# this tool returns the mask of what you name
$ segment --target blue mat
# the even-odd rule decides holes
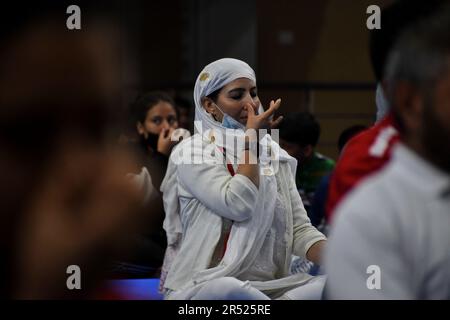
[[[125,279],[121,280],[112,280],[108,281],[108,285],[118,294],[125,299],[136,300],[162,300],[163,296],[158,292],[159,283],[159,279]]]

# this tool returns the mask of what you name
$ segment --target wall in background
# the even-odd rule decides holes
[[[211,61],[223,57],[233,57],[245,60],[254,68],[257,74],[260,98],[266,107],[271,99],[281,97],[283,102],[280,114],[307,109],[316,115],[322,126],[322,135],[317,149],[325,154],[337,159],[337,138],[342,130],[353,124],[369,125],[373,123],[375,113],[374,90],[374,79],[369,61],[367,19],[366,8],[373,3],[382,6],[393,0],[277,0],[174,0],[170,1],[155,0],[122,3],[122,16],[126,21],[128,31],[134,44],[131,56],[137,72],[134,77],[124,74],[125,100],[129,100],[138,91],[158,88],[176,90],[186,97],[191,98],[194,81],[201,68]],[[348,83],[355,88],[362,85],[365,89],[337,90],[334,84],[344,89]],[[327,89],[316,90],[314,84],[333,85]],[[305,85],[313,84],[313,90],[305,90]]]

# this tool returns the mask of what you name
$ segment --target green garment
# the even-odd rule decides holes
[[[312,158],[305,163],[298,166],[296,176],[296,184],[298,188],[305,206],[310,206],[314,193],[322,178],[330,173],[334,169],[335,161],[319,153],[315,152]]]

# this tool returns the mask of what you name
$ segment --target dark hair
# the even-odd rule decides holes
[[[217,103],[218,96],[223,87],[221,88],[220,88],[216,90],[205,97],[211,98],[210,99],[215,103]]]
[[[361,125],[354,125],[343,130],[339,136],[338,141],[338,149],[340,154],[342,150],[347,142],[352,138],[361,132],[367,129],[367,126]]]
[[[280,125],[280,138],[288,142],[295,143],[303,147],[309,145],[316,146],[317,143],[320,136],[320,125],[312,114],[307,112],[297,112],[295,113],[291,113],[286,115]]]
[[[139,95],[135,101],[131,106],[131,115],[134,126],[138,122],[144,123],[148,112],[150,109],[160,102],[166,102],[170,104],[174,109],[178,116],[177,110],[175,106],[174,100],[167,93],[160,91],[152,91],[154,92],[149,92]]]
[[[192,104],[191,101],[180,96],[177,96],[174,98],[175,106],[178,108],[190,110],[192,108]]]
[[[391,5],[382,9],[381,15],[381,29],[375,29],[370,31],[369,40],[369,46],[371,63],[377,81],[382,81],[385,75],[384,73],[389,53],[395,44],[400,33],[406,28],[413,23],[428,16],[444,3],[445,0],[398,0]]]

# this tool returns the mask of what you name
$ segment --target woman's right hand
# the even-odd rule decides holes
[[[277,111],[281,104],[281,99],[279,99],[275,101],[272,100],[270,103],[269,109],[262,113],[258,115],[255,112],[253,107],[249,103],[247,106],[248,117],[246,127],[246,129],[252,129],[256,130],[263,129],[271,129],[277,127],[281,122],[283,118],[282,115],[275,120],[273,120],[273,114]]]
[[[167,129],[163,129],[159,135],[158,141],[157,144],[157,151],[162,154],[169,156],[171,151],[173,147],[177,142],[178,141],[172,141],[171,137],[175,129],[174,128],[171,128]]]

